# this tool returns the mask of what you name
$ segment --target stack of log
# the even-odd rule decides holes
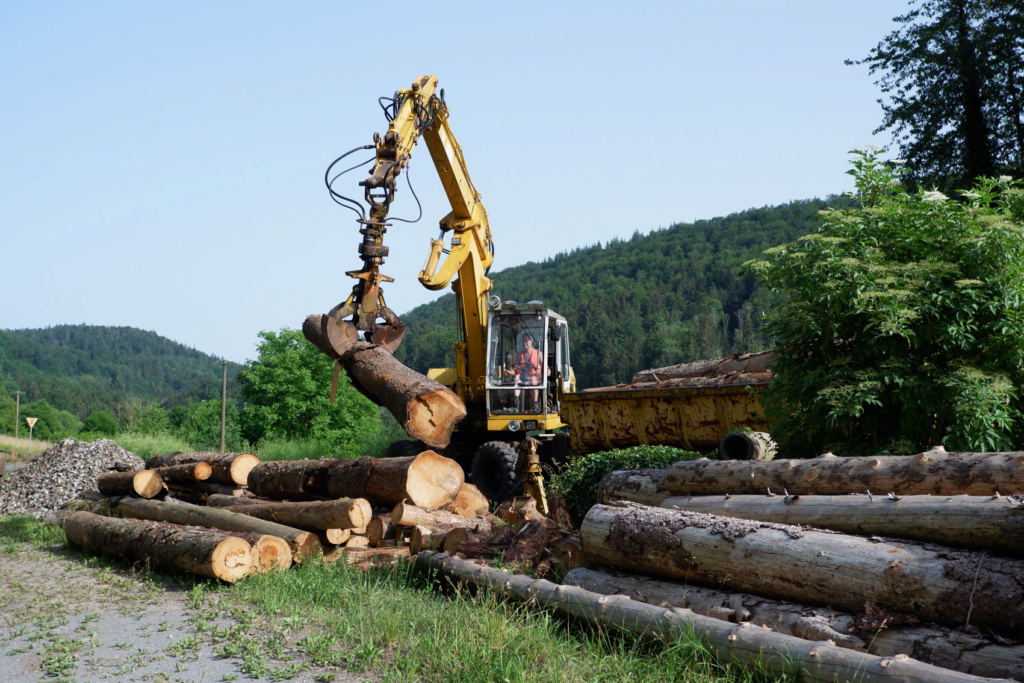
[[[342,562],[364,568],[392,563],[431,548],[489,563],[503,554],[506,562],[527,570],[545,572],[556,564],[578,566],[581,553],[577,539],[556,545],[569,547],[554,554],[552,541],[566,537],[567,529],[537,512],[533,499],[516,499],[491,514],[488,501],[473,484],[466,483],[459,464],[434,452],[425,451],[413,457],[379,459],[278,461],[261,463],[253,454],[176,454],[151,458],[145,470],[104,474],[97,481],[98,492],[90,502],[75,504],[76,513],[65,520],[69,540],[77,545],[169,570],[183,570],[232,581],[252,572],[308,561]]]
[[[745,461],[686,460],[666,469],[614,472],[601,483],[600,503],[592,508],[581,525],[582,548],[587,562],[613,571],[572,570],[565,582],[602,594],[623,596],[733,622],[753,622],[786,637],[796,636],[885,657],[907,656],[961,673],[1024,680],[1024,497],[1024,453],[950,453],[940,448],[919,455],[841,458],[828,454],[809,460]]]

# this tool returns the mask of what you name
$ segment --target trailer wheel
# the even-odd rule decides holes
[[[500,502],[522,492],[522,482],[514,470],[518,456],[512,444],[501,441],[492,441],[485,443],[478,448],[473,460],[471,478],[472,483],[491,501]]]

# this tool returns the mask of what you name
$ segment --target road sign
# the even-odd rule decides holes
[[[30,427],[30,428],[35,426],[33,425],[37,422],[38,418],[34,417],[25,417],[26,421]]]

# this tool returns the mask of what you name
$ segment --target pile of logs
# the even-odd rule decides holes
[[[554,566],[576,567],[581,556],[578,539],[569,536],[570,529],[539,514],[532,499],[514,499],[491,514],[488,500],[471,484],[465,482],[461,466],[431,450],[414,456],[384,459],[316,460],[261,462],[252,454],[181,453],[151,458],[145,470],[104,474],[97,479],[97,491],[88,502],[77,502],[64,522],[70,543],[160,569],[187,571],[232,582],[254,571],[265,571],[307,561],[343,562],[364,568],[392,563],[430,548],[488,563],[503,556],[506,563],[542,574]]]
[[[1024,453],[949,453],[940,448],[918,455],[841,458],[829,454],[808,460],[679,462],[668,469],[614,472],[601,483],[600,503],[590,510],[580,528],[582,546],[587,563],[612,571],[572,570],[565,582],[603,595],[615,595],[737,623],[752,623],[770,629],[772,637],[798,637],[884,657],[906,657],[967,674],[1024,680],[1024,497]]]

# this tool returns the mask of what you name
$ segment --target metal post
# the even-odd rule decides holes
[[[225,360],[220,363],[223,369],[222,380],[222,404],[221,427],[220,453],[225,453],[226,449],[225,437],[226,425],[226,375],[227,361]]]
[[[15,392],[16,396],[16,404],[15,427],[15,438],[18,438],[19,431],[20,413],[20,395],[24,393],[19,390]]]

